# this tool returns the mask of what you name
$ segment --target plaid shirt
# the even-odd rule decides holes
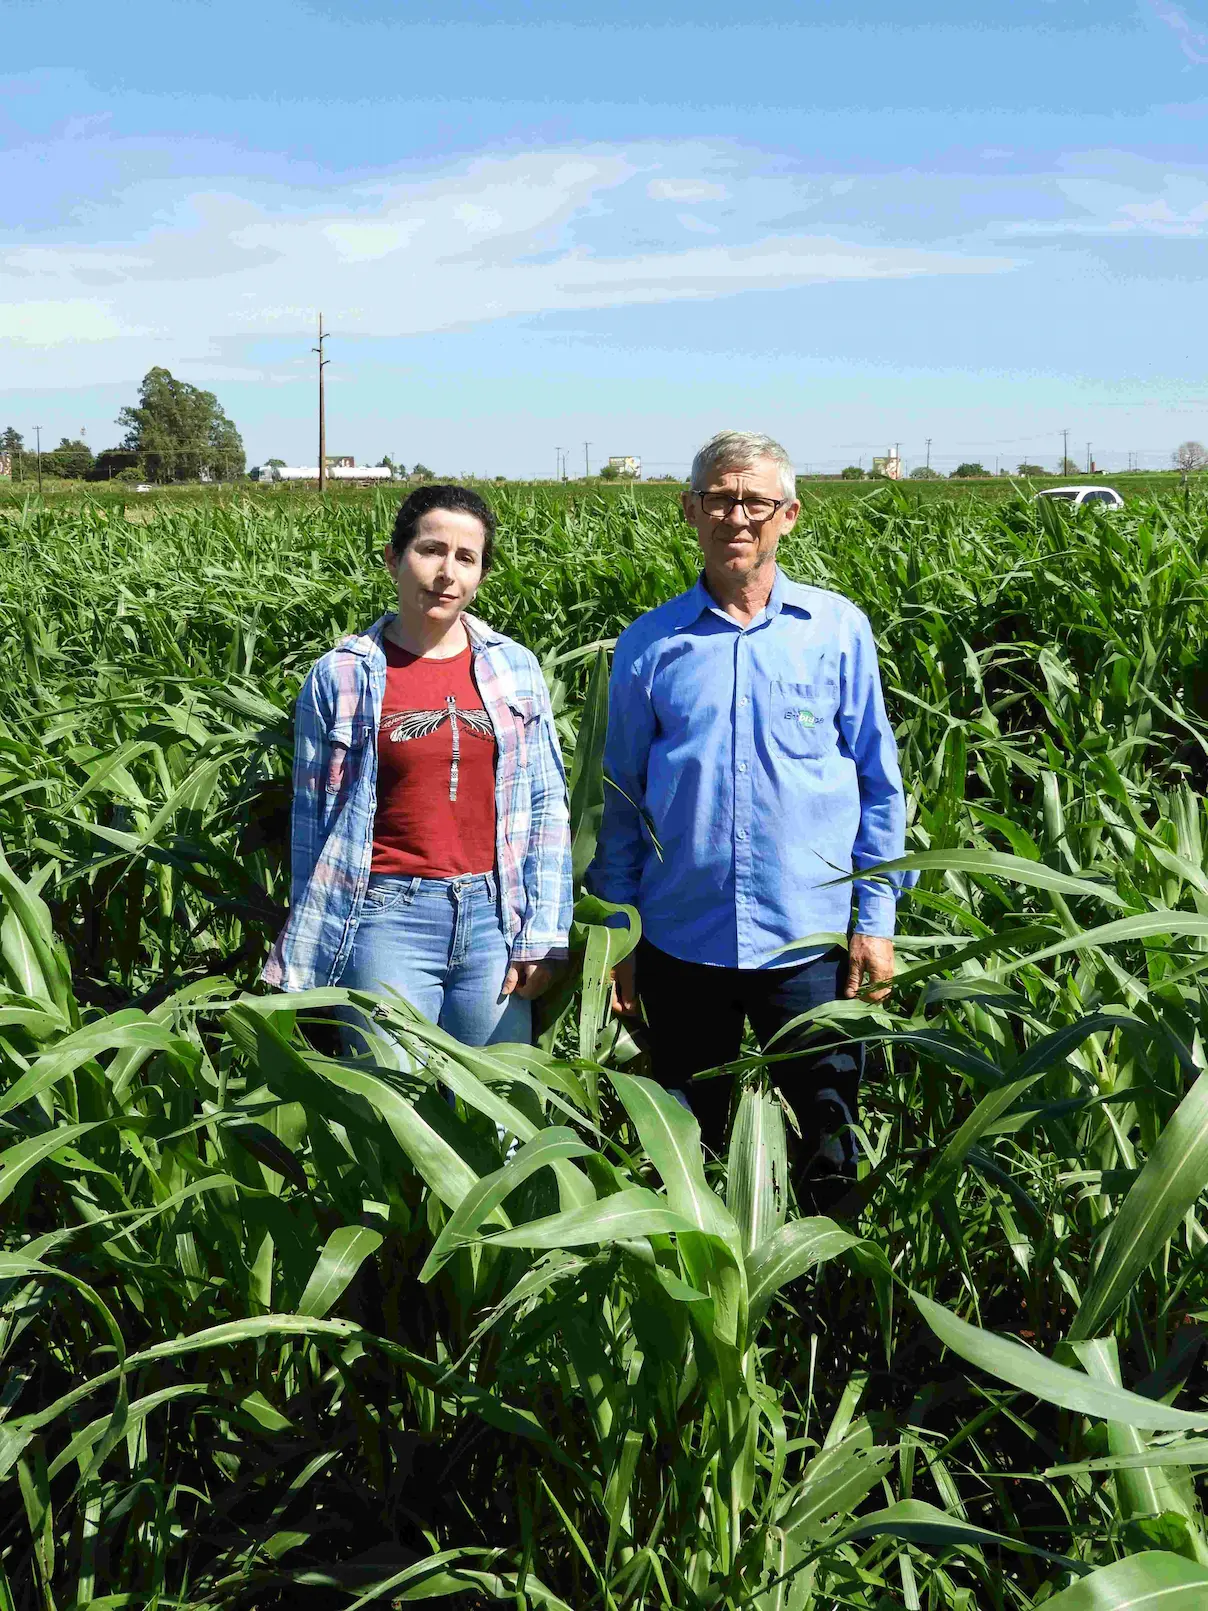
[[[290,914],[261,974],[264,984],[292,992],[337,983],[353,944],[370,873],[377,784],[377,736],[388,670],[381,637],[393,614],[385,614],[364,633],[345,638],[311,667],[296,701],[291,840],[292,866]],[[566,957],[573,901],[571,852],[566,782],[546,686],[538,662],[530,651],[466,614],[474,678],[496,736],[496,861],[503,921],[514,962]]]

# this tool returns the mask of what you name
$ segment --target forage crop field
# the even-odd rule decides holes
[[[910,795],[910,858],[921,879],[902,911],[901,973],[889,1004],[824,1008],[815,1033],[866,1037],[874,1049],[860,1132],[861,1179],[830,1217],[802,1216],[784,1194],[785,1117],[749,1055],[728,1158],[704,1160],[693,1120],[646,1079],[640,1051],[605,1019],[607,969],[636,939],[636,914],[579,900],[575,960],[533,1048],[463,1049],[395,999],[377,1008],[413,1073],[340,1058],[327,1017],[344,992],[272,998],[253,982],[283,907],[291,700],[309,660],[389,598],[376,558],[393,511],[380,497],[10,501],[0,523],[0,1608],[355,1607],[423,1599],[557,1611],[915,1611],[1192,1611],[1208,1603],[1208,1528],[1199,1501],[1208,1459],[1208,1053],[1208,503],[1196,492],[1135,498],[1119,517],[886,487],[808,505],[782,556],[792,575],[846,592],[872,617]],[[589,859],[599,811],[607,645],[625,623],[694,579],[693,550],[669,492],[575,499],[512,486],[499,492],[501,553],[480,608],[543,658],[570,762],[577,870]]]

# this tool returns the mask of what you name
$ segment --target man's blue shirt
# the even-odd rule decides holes
[[[588,886],[602,899],[638,906],[645,934],[656,947],[682,959],[738,968],[782,966],[797,959],[781,949],[810,935],[848,931],[854,887],[858,903],[857,933],[892,936],[898,888],[870,882],[825,887],[832,879],[904,854],[905,806],[895,740],[884,706],[873,638],[866,615],[840,594],[794,582],[778,570],[767,608],[745,629],[717,605],[701,578],[695,587],[635,621],[617,640],[610,686],[604,812]]]

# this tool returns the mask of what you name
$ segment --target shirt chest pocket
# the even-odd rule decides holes
[[[541,710],[537,700],[528,694],[507,695],[498,713],[499,765],[505,776],[511,772],[527,772],[531,764]]]
[[[327,731],[328,761],[324,785],[328,795],[336,795],[355,781],[361,771],[372,732],[372,724],[360,718],[335,722]]]
[[[772,750],[794,758],[823,759],[835,752],[837,743],[836,719],[840,692],[834,681],[816,680],[811,682],[780,681],[772,684],[770,706]]]

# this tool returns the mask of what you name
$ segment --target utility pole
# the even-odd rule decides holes
[[[326,477],[325,386],[324,371],[328,361],[324,355],[324,343],[327,337],[323,329],[322,315],[320,311],[318,331],[318,346],[311,350],[318,354],[318,387],[319,475],[319,489],[321,494],[325,491]]]
[[[1062,430],[1063,440],[1063,452],[1060,473],[1065,474],[1068,461],[1068,438],[1069,432],[1067,427]]]
[[[926,442],[926,461],[925,459],[926,468],[930,469],[930,451],[932,439],[927,437]]]
[[[590,443],[584,441],[585,467],[585,479],[590,479],[589,453]]]
[[[1087,452],[1086,467],[1086,473],[1089,475],[1092,469],[1091,444],[1089,441],[1086,445]]]
[[[42,491],[42,478],[40,458],[40,434],[41,426],[35,426],[36,440],[36,456],[37,478],[38,495],[41,497]]]

